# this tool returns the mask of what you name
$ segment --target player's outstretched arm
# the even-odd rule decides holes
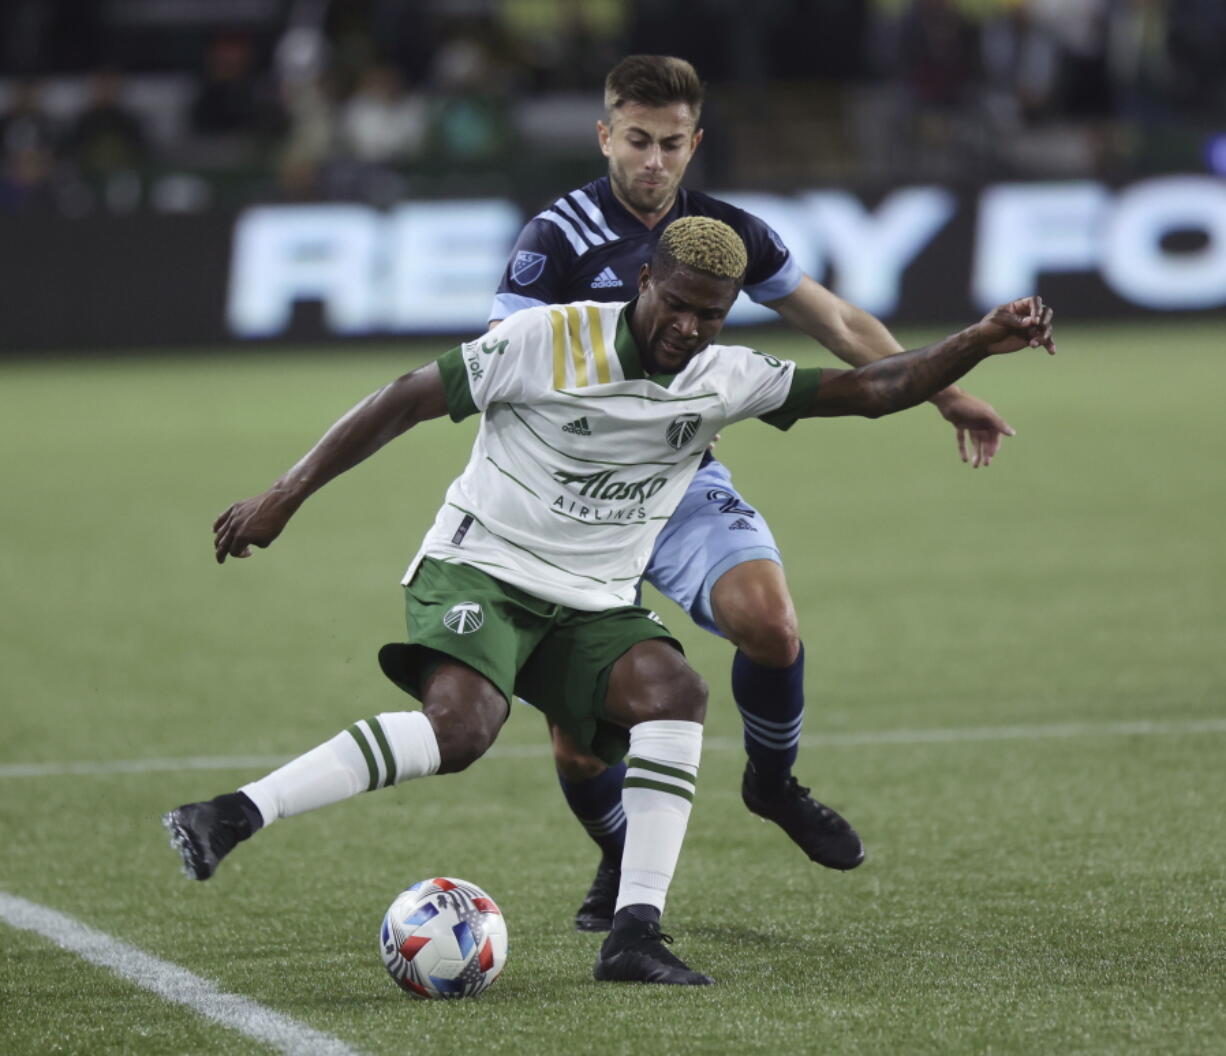
[[[818,341],[840,359],[855,368],[903,351],[902,347],[879,319],[844,300],[805,274],[798,286],[788,296],[768,304],[792,327]],[[974,467],[987,466],[998,452],[1004,436],[1015,436],[1015,431],[989,403],[953,385],[933,394],[929,399],[941,414],[955,429],[960,458]]]
[[[437,364],[432,363],[400,377],[364,399],[330,427],[310,451],[263,493],[232,505],[213,523],[215,556],[219,564],[228,557],[245,558],[251,555],[251,546],[266,547],[274,541],[303,502],[332,479],[361,462],[414,425],[443,415],[447,410],[442,379]]]
[[[994,308],[980,322],[926,347],[893,355],[850,371],[822,371],[821,382],[806,416],[858,415],[875,418],[914,406],[952,384],[988,356],[1013,352],[1026,347],[1044,347],[1053,355],[1056,349],[1052,335],[1052,311],[1036,295]]]

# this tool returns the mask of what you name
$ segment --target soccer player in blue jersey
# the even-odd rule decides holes
[[[634,296],[639,272],[669,222],[686,215],[710,216],[729,224],[743,239],[748,255],[744,292],[855,367],[899,352],[902,347],[879,320],[846,302],[805,274],[775,232],[760,219],[715,197],[681,187],[685,171],[704,135],[700,126],[703,86],[689,62],[669,56],[635,55],[622,60],[605,78],[606,120],[598,123],[599,145],[608,162],[608,175],[560,197],[525,226],[512,251],[492,306],[491,324],[525,307],[585,300],[620,301]],[[818,801],[792,776],[803,720],[804,651],[778,548],[763,515],[739,494],[726,469],[710,454],[658,541],[645,578],[687,611],[699,626],[729,639],[735,645],[731,688],[743,721],[747,761],[741,790],[747,809],[780,825],[812,860],[839,870],[853,869],[864,859],[863,843],[848,821]],[[551,724],[555,762],[568,805],[603,853],[594,882],[575,919],[579,930],[601,931],[609,929],[617,893],[625,828],[620,799],[625,763],[609,768]],[[930,400],[956,429],[961,460],[986,467],[1012,429],[989,404],[951,385]]]

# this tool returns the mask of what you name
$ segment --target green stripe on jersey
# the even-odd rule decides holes
[[[623,781],[623,788],[642,788],[675,795],[692,803],[694,796],[693,790],[674,785],[638,777],[626,777]]]
[[[697,400],[705,400],[720,399],[719,394],[712,392],[707,392],[686,396],[678,396],[660,397],[634,393],[579,393],[568,390],[558,389],[557,394],[575,399],[592,402],[607,399],[631,399],[659,403],[690,402]]]
[[[600,584],[607,584],[607,580],[602,579],[573,571],[548,560],[530,549],[492,531],[472,512],[453,503],[448,503],[448,505],[466,515],[471,516],[476,523],[489,534],[510,546],[522,551],[542,563],[576,578]]]
[[[543,445],[569,459],[594,465],[630,467],[643,465],[660,466],[671,468],[682,464],[686,459],[671,462],[665,461],[620,462],[605,459],[592,459],[584,458],[562,450],[547,441],[528,424],[513,406],[508,403],[507,407],[524,428]]]
[[[512,474],[501,467],[494,459],[487,455],[486,460],[499,472],[517,484],[535,498],[540,499],[539,494]]]
[[[684,770],[636,757],[627,757],[626,764],[628,769],[641,769],[651,771],[663,775],[686,781],[691,785],[695,784],[696,779],[694,775]]]

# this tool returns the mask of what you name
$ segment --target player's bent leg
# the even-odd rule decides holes
[[[188,876],[202,881],[211,877],[224,857],[238,844],[274,821],[319,808],[365,792],[436,773],[459,771],[488,749],[506,716],[508,703],[499,691],[481,676],[460,664],[442,664],[432,675],[424,692],[426,711],[384,713],[359,722],[255,782],[208,801],[183,805],[167,813],[162,819]],[[464,692],[471,694],[467,706],[457,699]]]
[[[627,825],[621,877],[612,928],[602,947],[593,973],[601,981],[632,981],[684,985],[711,985],[712,978],[687,966],[666,948],[672,940],[660,930],[660,919],[686,831],[696,783],[707,697],[706,685],[670,644],[656,640],[639,643],[618,660],[611,672],[605,710],[610,717],[630,728],[630,744],[622,796]]]
[[[590,932],[605,932],[611,928],[621,873],[621,861],[626,825],[622,802],[622,782],[626,769],[624,761],[609,767],[596,756],[579,746],[575,739],[554,722],[547,719],[560,786],[572,813],[601,851],[601,858],[592,882],[574,918],[575,930]]]
[[[509,714],[509,701],[489,680],[465,664],[444,661],[426,679],[422,692],[423,710],[430,722],[437,738],[439,762],[437,772],[441,774],[454,773],[464,770],[488,751]]]
[[[730,567],[710,590],[710,607],[717,626],[737,647],[732,674],[733,694],[744,723],[744,741],[748,759],[742,783],[742,795],[747,807],[754,813],[779,825],[810,859],[831,868],[845,870],[857,867],[864,859],[863,843],[851,825],[835,811],[814,799],[790,772],[797,756],[804,711],[804,651],[798,633],[795,611],[781,566],[771,560],[753,560]]]
[[[735,564],[718,577],[710,592],[710,606],[716,626],[752,663],[771,668],[788,668],[797,660],[801,647],[796,613],[781,565],[774,560],[758,558]]]

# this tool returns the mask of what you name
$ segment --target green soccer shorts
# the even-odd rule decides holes
[[[628,731],[607,719],[603,708],[613,663],[638,642],[659,638],[684,651],[655,614],[636,605],[592,612],[549,603],[470,566],[426,557],[406,588],[406,618],[409,642],[383,646],[378,659],[385,674],[401,688],[420,700],[425,680],[443,658],[455,659],[483,675],[509,700],[516,694],[540,710],[574,739],[610,765],[620,760],[628,748]]]

